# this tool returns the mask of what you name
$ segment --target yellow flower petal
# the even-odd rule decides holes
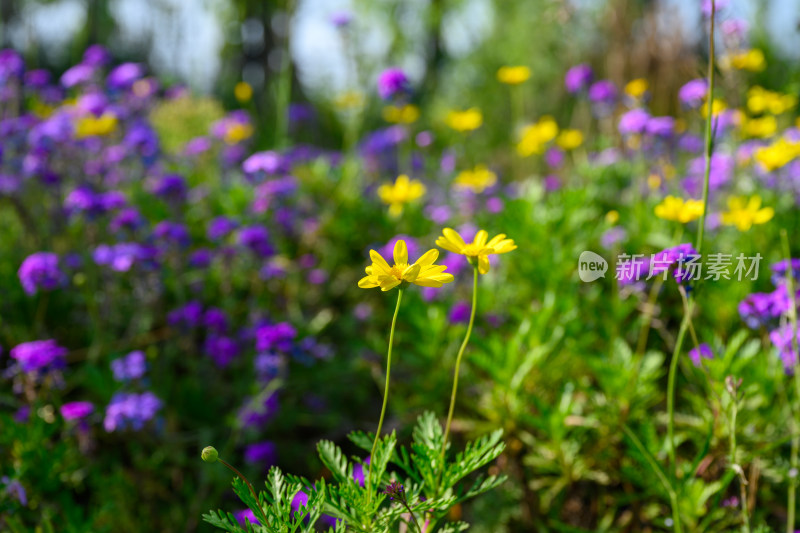
[[[485,245],[488,238],[488,234],[485,230],[481,230],[477,232],[472,243],[479,247],[483,247]]]
[[[404,264],[408,263],[408,255],[407,248],[406,244],[404,240],[398,240],[395,244],[393,254],[395,264]]]
[[[446,239],[455,245],[459,249],[457,253],[466,246],[466,244],[462,237],[454,230],[450,228],[443,228],[443,234]]]
[[[431,249],[420,257],[415,263],[423,267],[427,267],[433,264],[439,256],[439,252],[435,249]]]
[[[404,281],[412,282],[416,280],[419,274],[421,267],[417,264],[413,264],[405,269],[401,276]]]
[[[490,263],[487,255],[481,255],[478,259],[478,269],[481,274],[487,274],[490,269]]]
[[[388,275],[391,271],[391,268],[384,258],[378,252],[374,250],[370,250],[370,257],[373,262],[373,273],[376,266],[381,270],[380,274]]]

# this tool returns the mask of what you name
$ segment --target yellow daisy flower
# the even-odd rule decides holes
[[[395,184],[387,183],[382,185],[378,188],[377,192],[381,200],[390,207],[389,211],[391,216],[399,216],[402,212],[405,204],[415,200],[419,198],[425,194],[426,188],[422,182],[415,180],[411,180],[407,175],[403,174],[396,179]]]
[[[432,249],[425,253],[413,264],[408,264],[408,253],[406,244],[404,240],[397,240],[393,252],[394,265],[390,265],[376,250],[370,250],[371,265],[366,267],[365,271],[367,275],[358,282],[358,286],[365,289],[380,287],[382,291],[387,291],[404,283],[411,283],[426,287],[439,287],[454,280],[453,274],[445,273],[447,266],[434,264],[439,254],[437,250]]]
[[[453,183],[455,187],[471,189],[475,193],[482,193],[485,189],[494,185],[497,181],[497,175],[484,165],[478,165],[472,170],[463,170],[457,175]]]
[[[655,207],[655,215],[661,219],[686,223],[697,219],[702,216],[704,209],[703,200],[690,199],[684,200],[681,198],[669,195],[662,202]]]
[[[529,67],[525,66],[502,66],[497,72],[497,78],[500,82],[511,85],[521,84],[529,79],[531,75],[531,71]]]
[[[773,218],[774,214],[774,209],[770,207],[761,208],[761,196],[755,195],[748,200],[743,197],[733,197],[729,198],[728,203],[729,211],[721,214],[721,220],[724,225],[734,225],[741,231],[747,231],[755,224],[764,224]]]
[[[482,125],[483,119],[481,111],[477,108],[473,107],[463,111],[458,111],[456,110],[450,111],[446,117],[446,124],[451,128],[460,132],[469,132],[477,129]]]
[[[467,256],[470,263],[477,266],[480,273],[485,275],[490,269],[490,264],[488,259],[488,255],[493,254],[502,254],[515,250],[517,247],[512,239],[506,239],[506,234],[499,234],[487,242],[488,234],[485,230],[478,231],[472,243],[467,244],[459,234],[454,230],[446,227],[443,231],[443,235],[436,240],[436,245],[449,251]]]

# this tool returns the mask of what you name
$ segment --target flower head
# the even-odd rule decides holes
[[[458,111],[454,110],[449,112],[446,118],[446,122],[449,127],[460,132],[467,132],[475,130],[481,126],[483,121],[483,117],[481,111],[477,108],[473,107],[463,111]]]
[[[579,64],[569,69],[565,76],[565,85],[568,93],[574,94],[587,89],[593,78],[593,72],[590,66],[586,64]]]
[[[453,274],[445,273],[446,266],[434,264],[439,255],[437,250],[432,249],[425,253],[413,264],[409,264],[407,247],[404,240],[398,240],[395,245],[393,253],[394,264],[390,265],[376,250],[370,250],[370,257],[373,263],[365,269],[367,275],[358,282],[358,286],[365,289],[370,288],[380,287],[382,291],[387,291],[404,283],[412,283],[425,287],[439,287],[454,280]]]
[[[662,202],[655,207],[655,212],[656,216],[665,220],[674,221],[685,223],[698,219],[703,214],[704,208],[702,200],[689,199],[685,200],[681,198],[669,195]]]
[[[742,197],[731,197],[728,201],[729,211],[722,213],[721,221],[725,225],[734,225],[741,231],[747,231],[755,224],[763,224],[769,221],[774,215],[774,209],[770,207],[761,208],[761,200],[760,196],[756,195],[747,200]]]
[[[528,80],[531,75],[531,71],[529,67],[525,66],[502,66],[497,72],[497,79],[502,83],[510,85],[518,85]]]
[[[512,239],[506,239],[506,234],[500,234],[487,241],[489,235],[484,229],[477,232],[472,243],[467,244],[461,236],[454,230],[446,227],[443,231],[443,235],[436,240],[436,245],[455,253],[467,256],[468,260],[474,265],[476,264],[481,274],[486,274],[490,269],[490,265],[488,255],[493,254],[502,254],[515,250],[517,247]]]
[[[453,183],[455,187],[469,189],[476,193],[480,193],[496,184],[498,176],[484,165],[478,165],[472,170],[463,170],[457,175]]]
[[[381,72],[378,78],[377,83],[378,92],[380,97],[385,100],[390,99],[397,94],[409,91],[409,81],[404,71],[397,67],[390,67]]]
[[[402,212],[404,205],[419,198],[425,194],[427,188],[420,181],[410,179],[406,174],[398,176],[394,184],[384,184],[379,187],[377,191],[379,196],[382,201],[390,206],[390,214],[393,216],[399,216]]]

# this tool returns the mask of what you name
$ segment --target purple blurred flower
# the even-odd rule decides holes
[[[609,80],[601,80],[592,84],[588,91],[588,96],[593,105],[593,110],[596,115],[601,116],[607,116],[612,112],[617,100],[617,90],[615,85]]]
[[[260,256],[265,257],[272,255],[274,251],[269,239],[269,234],[266,228],[259,226],[246,226],[238,230],[238,243]]]
[[[94,412],[94,406],[91,402],[83,401],[76,401],[63,404],[60,409],[60,413],[65,420],[79,420],[87,417]]]
[[[580,64],[570,68],[565,75],[565,85],[568,93],[574,94],[586,90],[592,81],[593,77],[593,72],[591,68],[588,64]]]
[[[204,345],[204,352],[213,359],[216,365],[220,367],[227,367],[240,353],[240,347],[238,342],[234,339],[226,336],[211,335],[206,338]]]
[[[695,109],[700,107],[706,97],[708,90],[708,83],[706,79],[701,78],[689,81],[680,88],[678,95],[682,105],[690,109]]]
[[[704,17],[711,17],[712,7],[713,7],[715,14],[718,14],[729,6],[731,0],[714,0],[712,4],[712,0],[702,0],[701,10]]]
[[[57,288],[64,282],[65,278],[59,267],[59,259],[57,254],[50,252],[37,252],[27,257],[18,269],[18,276],[25,292],[29,295],[33,295],[39,290],[49,291]]]
[[[214,255],[212,250],[207,248],[201,248],[196,250],[191,253],[188,259],[188,263],[190,267],[199,268],[207,268],[211,263],[213,259]]]
[[[504,206],[503,200],[497,197],[492,197],[486,200],[486,208],[488,212],[495,214],[499,213],[503,210]]]
[[[168,324],[174,327],[178,327],[193,328],[201,325],[203,317],[203,309],[202,304],[198,301],[191,301],[186,304],[168,313],[167,320]]]
[[[226,312],[220,308],[214,307],[209,307],[206,311],[203,317],[203,323],[211,332],[221,334],[226,333],[228,329],[229,320]]]
[[[653,255],[650,265],[650,272],[653,277],[661,273],[672,270],[675,278],[678,283],[685,281],[693,274],[687,267],[691,261],[695,261],[699,258],[699,254],[690,243],[684,243],[664,250]]]
[[[201,137],[196,137],[187,142],[184,148],[183,153],[188,156],[195,156],[204,153],[211,149],[212,143],[208,137],[200,136]]]
[[[170,174],[152,178],[150,185],[150,191],[157,196],[174,201],[181,201],[185,200],[188,191],[188,187],[184,178],[177,174]]]
[[[67,88],[71,88],[77,85],[86,83],[92,80],[95,70],[93,66],[84,64],[79,64],[70,68],[61,76],[60,81],[63,86]]]
[[[26,87],[34,89],[41,89],[49,85],[51,79],[51,75],[49,71],[42,69],[38,69],[34,70],[31,70],[25,73],[24,83]]]
[[[620,118],[618,126],[619,132],[624,136],[644,133],[646,127],[650,118],[649,113],[642,109],[636,108],[624,113]]]
[[[798,363],[798,357],[794,347],[794,341],[800,342],[800,332],[795,332],[794,339],[792,337],[793,328],[791,323],[787,323],[777,329],[771,331],[769,336],[771,342],[776,349],[784,364],[786,372],[791,374]]]
[[[97,44],[88,46],[83,55],[82,63],[86,65],[95,66],[104,66],[111,61],[111,55],[103,45]]]
[[[459,323],[468,323],[471,309],[471,305],[467,302],[463,301],[459,301],[454,304],[451,308],[449,312],[449,321],[454,324]]]
[[[338,28],[342,28],[348,26],[352,21],[353,17],[351,13],[347,11],[338,11],[331,14],[329,20],[334,26]]]
[[[695,367],[700,367],[702,364],[702,359],[713,359],[713,353],[709,345],[705,343],[701,343],[698,347],[691,349],[688,354]]]
[[[269,466],[275,464],[277,457],[277,447],[272,441],[264,441],[252,444],[246,446],[244,452],[244,458],[247,463],[263,465]]]
[[[50,339],[48,340],[38,340],[19,344],[10,350],[9,354],[11,358],[16,360],[20,366],[21,370],[27,372],[39,370],[49,367],[59,368],[65,364],[65,357],[67,353],[67,349],[58,345],[55,340]]]
[[[19,480],[12,480],[7,476],[0,477],[0,482],[5,486],[4,490],[7,495],[14,498],[23,506],[27,506],[28,502],[26,492],[23,486]]]
[[[262,427],[273,418],[278,408],[278,398],[277,393],[273,393],[260,402],[260,406],[258,400],[251,399],[247,401],[244,407],[240,410],[239,415],[242,424],[246,427],[253,427],[258,428]]]
[[[130,88],[133,84],[136,81],[142,77],[144,72],[141,65],[134,63],[124,63],[111,70],[111,71],[107,77],[106,82],[109,88],[117,90],[124,90]]]
[[[124,382],[139,379],[145,375],[147,366],[145,353],[137,350],[131,352],[125,356],[111,361],[110,366],[115,380],[119,382]]]
[[[290,351],[292,346],[293,341],[297,334],[296,329],[290,324],[286,322],[281,322],[276,324],[263,324],[257,327],[255,332],[256,342],[256,349],[260,352],[274,351],[275,350],[286,352]]]
[[[114,217],[109,224],[109,228],[114,232],[118,231],[122,229],[135,230],[143,224],[144,220],[143,218],[137,209],[132,207],[121,209]]]
[[[627,232],[622,226],[614,226],[604,232],[601,237],[601,245],[606,249],[611,249],[616,244],[623,241],[627,238]]]
[[[791,265],[791,274],[796,287],[800,278],[800,258],[793,258],[789,260],[782,260],[770,266],[772,273],[771,281],[776,286],[784,285],[787,281],[787,266]]]
[[[545,156],[545,161],[547,165],[553,169],[557,169],[561,167],[564,161],[565,157],[565,153],[560,149],[556,147],[551,147],[546,151]]]
[[[247,158],[242,164],[242,170],[247,174],[252,175],[260,172],[269,175],[275,174],[281,172],[284,168],[282,155],[274,151],[265,151],[256,153]]]
[[[643,257],[633,257],[616,264],[616,276],[619,286],[626,286],[631,285],[647,277],[649,272],[650,264],[649,258]]]
[[[382,99],[387,100],[400,93],[406,92],[410,89],[408,77],[403,70],[397,67],[391,67],[382,71],[378,77],[377,83],[378,93]]]
[[[308,506],[309,497],[307,493],[302,490],[296,494],[293,499],[291,504],[292,509],[296,512],[302,507]]]
[[[662,116],[660,117],[649,117],[645,126],[645,132],[649,135],[657,137],[668,138],[673,135],[675,122],[674,118],[669,116]]]
[[[207,235],[210,240],[217,241],[227,236],[232,231],[238,227],[238,222],[224,216],[218,216],[210,221],[207,231]]]
[[[143,428],[145,423],[152,419],[162,407],[162,401],[151,392],[147,391],[140,394],[132,393],[118,393],[114,395],[106,409],[104,421],[104,428],[108,433],[130,428],[137,431]]]
[[[252,510],[248,509],[244,509],[234,513],[236,520],[244,527],[248,522],[252,525],[261,525],[261,523]]]
[[[8,79],[13,78],[21,79],[23,75],[25,67],[23,58],[19,53],[12,49],[4,49],[0,51],[0,82],[5,83]]]
[[[188,230],[185,225],[176,222],[166,221],[162,221],[155,225],[152,234],[156,239],[162,241],[168,245],[174,245],[182,247],[186,247],[190,244],[191,240]]]

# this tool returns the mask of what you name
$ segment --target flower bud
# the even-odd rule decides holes
[[[208,446],[203,449],[201,453],[201,457],[204,462],[213,463],[217,461],[219,456],[218,452],[213,446]]]

